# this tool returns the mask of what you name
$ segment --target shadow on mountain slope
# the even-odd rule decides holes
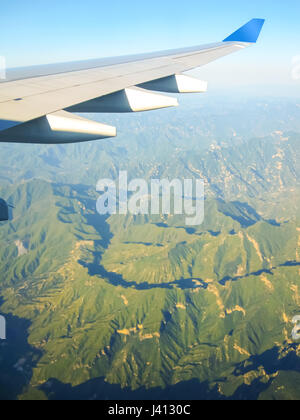
[[[202,383],[195,379],[168,386],[165,388],[158,387],[150,389],[143,387],[137,390],[133,391],[128,388],[122,389],[119,385],[106,383],[104,378],[97,378],[80,385],[73,387],[69,384],[64,384],[55,379],[51,379],[47,383],[43,384],[40,388],[50,400],[144,400],[243,400],[255,400],[259,399],[260,395],[269,388],[274,379],[270,378],[266,381],[261,381],[260,378],[254,379],[250,385],[243,384],[237,388],[233,395],[227,397],[221,394],[218,390],[218,385],[210,386],[208,380]],[[290,345],[290,352],[280,359],[279,349],[275,347],[258,356],[253,356],[244,362],[237,365],[234,371],[235,376],[241,377],[251,371],[258,371],[259,367],[263,367],[267,375],[274,374],[279,371],[295,371],[300,372],[300,359],[295,353],[296,345]],[[221,378],[216,381],[221,384],[226,382],[226,378]]]
[[[123,276],[119,274],[113,272],[109,272],[101,265],[101,261],[90,263],[82,260],[78,260],[78,263],[88,270],[89,276],[97,276],[106,280],[113,286],[121,286],[124,288],[133,288],[137,290],[167,289],[172,289],[176,287],[183,290],[200,288],[205,289],[207,288],[207,284],[201,279],[196,278],[182,279],[172,282],[156,284],[151,284],[146,282],[142,283],[138,283],[134,281],[130,282],[124,280]],[[98,260],[100,257],[98,254]]]
[[[0,341],[0,400],[15,400],[21,394],[23,389],[30,383],[32,377],[33,369],[37,364],[42,355],[42,352],[32,347],[28,343],[28,331],[30,327],[30,322],[26,320],[10,315],[4,315],[6,320],[7,332],[7,340],[3,341]]]
[[[276,227],[282,226],[275,220],[266,220],[261,217],[256,211],[256,210],[247,203],[238,201],[226,202],[222,199],[217,200],[218,204],[218,211],[226,216],[231,218],[240,224],[242,228],[246,228],[250,227],[254,225],[260,221],[264,221],[269,224]]]
[[[280,352],[278,346],[266,351],[262,355],[252,356],[248,359],[246,364],[243,362],[237,366],[234,372],[235,376],[245,375],[251,371],[259,369],[262,365],[267,375],[275,374],[278,370],[285,371],[289,371],[300,372],[300,357],[298,357],[296,352],[298,346],[296,343],[289,345],[288,349],[288,353],[282,358],[280,358]]]
[[[212,389],[207,381],[202,383],[195,379],[183,382],[163,388],[155,387],[157,388],[147,389],[143,387],[135,391],[126,388],[122,389],[119,385],[109,384],[102,378],[91,380],[79,386],[73,387],[69,384],[64,384],[53,378],[39,388],[44,392],[49,400],[101,400],[108,401],[112,400],[123,401],[139,400],[162,401],[170,400],[181,401],[214,400],[257,400],[262,392],[266,391],[272,382],[263,383],[256,379],[250,386],[242,384],[236,391],[233,396],[227,397],[219,393],[216,384]]]
[[[274,267],[272,267],[268,269],[262,269],[256,272],[254,272],[234,277],[227,276],[220,280],[219,284],[225,287],[227,282],[232,281],[230,282],[235,282],[244,279],[254,276],[254,277],[258,277],[262,275],[263,274],[274,275],[273,271],[274,271],[281,267],[293,267],[300,266],[300,262],[294,261],[288,261],[284,263]]]
[[[208,382],[201,383],[196,379],[170,386],[163,389],[158,387],[147,390],[144,387],[134,391],[127,388],[122,389],[119,385],[105,383],[104,378],[100,378],[91,380],[79,386],[73,387],[69,384],[64,384],[54,379],[49,380],[46,384],[42,385],[40,388],[46,395],[48,399],[53,400],[125,400],[205,400],[222,399],[216,388],[210,390]]]

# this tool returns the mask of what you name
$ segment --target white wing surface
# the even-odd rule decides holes
[[[179,105],[176,99],[161,93],[182,93],[205,92],[208,86],[205,82],[186,76],[184,72],[197,68],[254,44],[258,38],[264,23],[263,19],[253,19],[222,42],[202,46],[134,56],[25,68],[7,70],[6,80],[0,81],[0,142],[35,143],[48,144],[81,142],[117,136],[115,128],[80,117],[75,113],[132,112],[146,111]]]

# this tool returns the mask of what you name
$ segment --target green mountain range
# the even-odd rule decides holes
[[[207,107],[191,105],[183,116],[177,111],[134,117],[115,117],[114,123],[128,128],[118,140],[70,146],[38,146],[1,145],[0,196],[16,207],[13,222],[0,224],[0,311],[7,319],[7,340],[0,342],[0,399],[300,399],[300,344],[292,339],[293,317],[300,313],[300,106],[292,101],[266,100],[215,102]],[[145,216],[100,216],[96,211],[96,181],[101,178],[117,178],[119,170],[128,170],[130,178],[201,178],[206,182],[205,221],[201,226],[186,227],[184,217],[171,215]],[[242,119],[245,109],[249,109],[249,119]]]

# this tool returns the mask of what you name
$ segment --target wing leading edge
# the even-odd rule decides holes
[[[206,83],[183,74],[185,72],[205,65],[220,58],[245,48],[256,42],[264,24],[264,20],[253,19],[220,43],[206,45],[202,46],[135,56],[54,65],[8,71],[8,78],[4,83],[0,83],[0,142],[55,144],[60,143],[72,143],[112,137],[116,136],[116,129],[73,114],[73,113],[132,112],[148,111],[178,105],[177,100],[160,93],[183,93],[204,92],[208,89]]]

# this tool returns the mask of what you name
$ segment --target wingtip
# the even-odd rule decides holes
[[[246,24],[240,28],[223,41],[224,42],[239,42],[252,43],[256,43],[258,39],[264,25],[265,21],[265,19],[252,19]]]

